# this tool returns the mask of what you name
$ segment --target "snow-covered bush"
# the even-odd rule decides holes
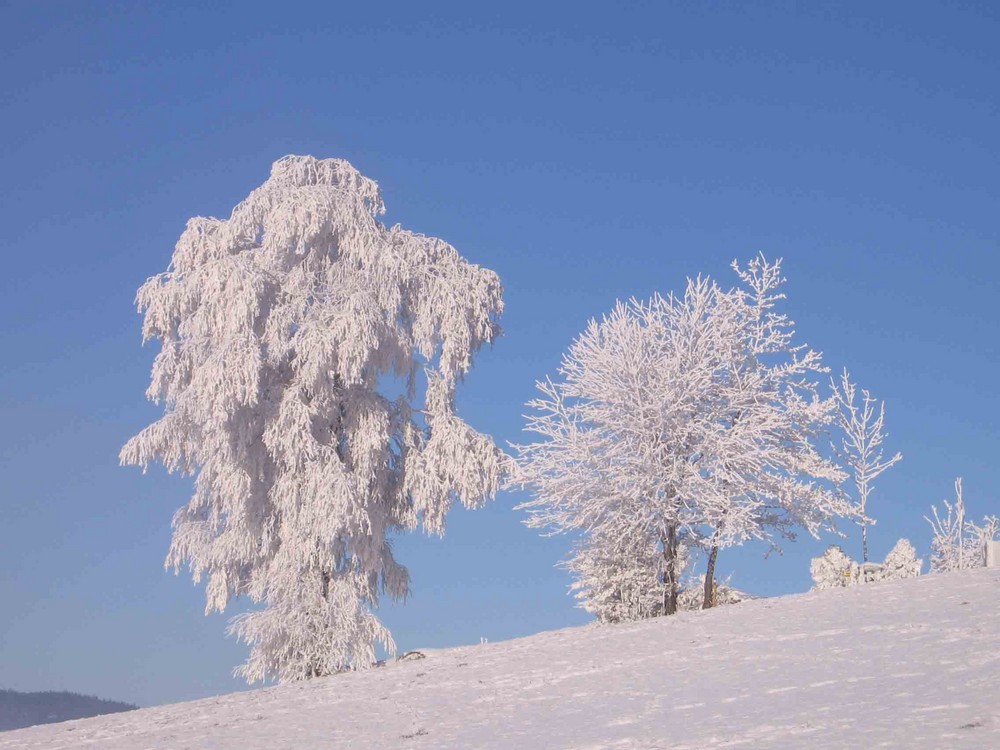
[[[815,558],[811,561],[810,572],[816,589],[825,589],[851,586],[858,584],[860,577],[860,566],[837,545],[832,545],[819,557]]]
[[[496,338],[503,294],[497,274],[469,263],[444,241],[380,223],[384,208],[378,186],[343,160],[290,156],[274,163],[270,178],[234,209],[229,219],[192,218],[178,241],[168,271],[149,279],[138,292],[144,338],[161,340],[147,395],[164,406],[164,415],[123,446],[122,463],[145,465],[160,460],[168,470],[195,476],[193,497],[176,515],[167,566],[189,567],[196,582],[206,578],[207,611],[224,611],[232,597],[245,595],[264,607],[236,618],[230,629],[253,647],[241,672],[250,682],[267,678],[298,679],[374,664],[376,642],[393,651],[392,637],[372,611],[381,593],[403,599],[410,585],[407,570],[392,556],[391,533],[419,528],[443,534],[446,514],[455,499],[472,508],[494,495],[501,477],[502,454],[490,438],[474,431],[455,414],[455,391],[478,349]]]
[[[879,580],[894,580],[917,577],[921,574],[923,560],[917,557],[916,551],[912,544],[906,539],[900,539],[888,554],[883,562]]]
[[[838,546],[832,545],[819,557],[813,559],[810,567],[814,588],[818,590],[859,585],[865,583],[916,577],[920,575],[923,561],[916,556],[916,550],[908,540],[900,539],[892,549],[881,564],[856,562]]]

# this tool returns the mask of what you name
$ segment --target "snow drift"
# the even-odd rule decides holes
[[[718,748],[903,748],[907,749],[1000,748],[1000,569],[981,569],[744,603],[626,625],[582,627],[543,633],[518,640],[430,652],[425,659],[395,663],[389,667],[198,701],[0,734],[0,749],[123,748],[230,748],[244,750],[288,748],[517,748],[713,749]]]

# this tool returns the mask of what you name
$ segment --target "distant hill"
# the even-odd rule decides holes
[[[775,598],[620,625],[592,625],[544,633],[516,640],[440,650],[421,650],[425,658],[392,662],[381,668],[103,717],[0,733],[0,750],[173,750],[182,748],[224,750],[429,750],[433,748],[491,750],[577,749],[800,750],[996,750],[1000,749],[1000,615],[1000,569],[979,569]]]
[[[11,690],[0,690],[0,731],[4,731],[37,725],[64,721],[133,710],[139,707],[134,705],[68,692],[42,692],[24,693]]]

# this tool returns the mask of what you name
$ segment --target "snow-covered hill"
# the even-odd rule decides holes
[[[514,641],[431,652],[426,659],[396,663],[390,667],[245,693],[0,734],[0,748],[74,748],[178,750],[182,748],[301,749],[548,748],[769,748],[789,750],[812,748],[996,749],[1000,741],[1000,570],[982,570],[765,600],[622,626],[591,626],[544,633]]]

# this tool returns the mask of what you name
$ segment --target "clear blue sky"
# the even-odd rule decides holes
[[[790,311],[806,340],[888,402],[889,447],[904,451],[904,462],[883,476],[873,499],[873,556],[880,557],[903,535],[926,554],[930,534],[922,515],[964,475],[968,507],[976,516],[1000,510],[997,368],[1000,164],[1000,5],[993,3],[636,3],[554,10],[543,4],[269,4],[4,2],[0,4],[0,254],[0,688],[74,690],[148,705],[237,690],[229,670],[243,659],[243,646],[222,636],[226,617],[203,617],[203,591],[162,570],[172,512],[186,500],[190,481],[118,467],[118,447],[158,413],[142,399],[155,348],[143,348],[132,296],[145,277],[164,270],[184,222],[193,215],[226,216],[285,153],[345,157],[383,187],[391,221],[449,240],[469,259],[497,270],[506,285],[505,337],[480,357],[459,398],[466,419],[503,441],[520,439],[522,406],[589,317],[608,311],[617,297],[680,289],[686,276],[706,272],[728,283],[728,261],[760,252],[785,257]],[[445,540],[414,536],[398,543],[415,581],[411,601],[383,612],[402,649],[494,641],[587,621],[566,595],[567,575],[553,566],[567,551],[566,539],[539,538],[512,509],[519,497],[507,494],[486,511],[455,513]],[[742,588],[765,595],[807,590],[808,560],[830,542],[799,542],[765,561],[759,547],[721,556],[720,567]]]

